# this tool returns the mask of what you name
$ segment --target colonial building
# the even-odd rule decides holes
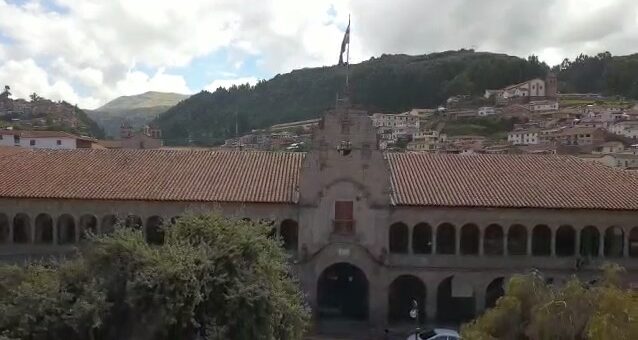
[[[57,149],[95,148],[100,148],[96,139],[87,137],[74,135],[63,131],[47,131],[35,130],[31,131],[25,130],[14,130],[0,129],[0,147],[5,146],[12,146],[30,148]]]
[[[610,260],[627,267],[630,279],[638,282],[638,176],[572,157],[537,155],[463,155],[416,153],[384,153],[378,149],[375,129],[367,113],[343,107],[326,113],[314,131],[309,153],[151,150],[70,150],[48,151],[10,148],[0,149],[0,258],[7,261],[70,251],[82,238],[85,230],[110,232],[119,220],[125,226],[142,228],[149,242],[162,243],[161,224],[169,228],[173,218],[189,213],[216,210],[224,214],[259,221],[269,221],[292,257],[291,261],[316,318],[334,317],[366,320],[378,326],[409,319],[413,298],[418,302],[420,318],[451,322],[468,319],[492,305],[503,292],[502,283],[516,273],[537,269],[557,284],[575,274],[589,280],[599,274],[599,265]]]

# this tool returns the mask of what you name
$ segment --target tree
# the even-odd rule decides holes
[[[218,215],[185,216],[165,230],[164,245],[149,245],[141,232],[120,227],[112,235],[95,237],[82,250],[76,259],[56,263],[33,263],[24,267],[0,266],[0,336],[19,339],[75,340],[88,339],[301,339],[308,319],[308,311],[296,282],[291,278],[285,253],[277,243],[267,237],[269,227],[225,218]]]
[[[9,98],[11,95],[10,91],[10,87],[9,85],[5,85],[4,88],[4,90],[1,94],[0,92],[0,97],[7,98]]]
[[[622,269],[616,266],[605,266],[604,277],[600,283],[591,285],[574,278],[561,287],[556,287],[547,283],[539,273],[535,272],[525,275],[514,276],[507,284],[505,295],[498,300],[496,306],[472,322],[462,327],[462,337],[470,339],[528,339],[532,340],[551,339],[589,339],[593,340],[616,339],[638,339],[638,293],[621,288],[621,280]]]
[[[31,94],[30,97],[31,102],[36,102],[42,99],[43,98],[38,95],[38,94],[34,92],[34,93]]]

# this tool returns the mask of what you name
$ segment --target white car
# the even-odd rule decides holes
[[[409,336],[406,340],[460,340],[460,336],[458,332],[450,329],[434,328],[436,329],[420,331],[417,338],[416,333]]]

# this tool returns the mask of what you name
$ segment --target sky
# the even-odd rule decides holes
[[[391,0],[172,0],[0,0],[0,85],[11,85],[13,98],[26,98],[33,92],[50,99],[67,101],[88,109],[96,108],[119,96],[154,91],[174,92],[187,94],[245,83],[254,83],[294,69],[335,64],[338,60],[340,43],[350,14],[352,22],[350,57],[352,62],[359,62],[384,53],[420,54],[463,48],[503,53],[524,57],[534,54],[552,66],[567,58],[574,59],[580,52],[591,54],[606,51],[619,55],[638,52],[638,0]]]

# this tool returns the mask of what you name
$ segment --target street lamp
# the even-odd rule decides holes
[[[420,332],[419,326],[419,322],[418,315],[419,317],[418,303],[416,299],[412,299],[412,308],[409,313],[409,316],[415,320],[416,325],[415,330],[415,339],[419,340],[419,330]]]

